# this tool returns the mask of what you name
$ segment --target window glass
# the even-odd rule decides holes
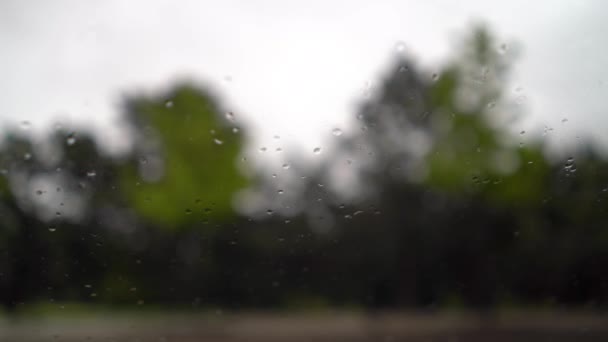
[[[604,2],[371,1],[293,3],[278,1],[74,1],[32,2],[7,0],[0,3],[0,338],[11,341],[285,341],[289,340],[426,341],[608,340],[608,153],[606,24]]]

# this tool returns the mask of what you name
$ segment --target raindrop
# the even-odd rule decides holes
[[[276,173],[273,173],[272,176],[272,178],[276,178],[277,177]]]
[[[96,171],[92,170],[90,171],[89,171],[86,173],[87,177],[92,178],[96,176]]]
[[[506,52],[508,49],[508,45],[504,43],[500,45],[499,48],[498,52],[501,54],[507,53]]]
[[[436,73],[433,73],[432,75],[432,79],[433,81],[437,81],[439,77],[440,76]]]
[[[165,102],[165,107],[168,108],[172,108],[174,105],[173,101],[170,100]]]
[[[147,164],[148,161],[146,157],[140,157],[139,161],[140,161],[141,164]]]
[[[561,121],[563,123],[565,123],[569,120],[567,118],[563,118]]]
[[[231,120],[229,121],[234,121],[234,113],[229,111],[230,112],[226,112],[225,115],[226,119]]]
[[[238,133],[239,132],[239,128],[237,127],[233,127],[232,130],[233,133]]]
[[[192,212],[192,210],[188,208],[188,209],[185,210],[186,215],[187,214],[191,214]]]
[[[519,134],[522,135],[523,135],[527,132],[525,130],[521,130]]]
[[[29,121],[25,120],[23,121],[22,121],[20,125],[21,129],[25,130],[29,130],[31,126],[31,123]]]
[[[265,147],[261,147],[259,150],[259,152],[263,152],[262,153],[267,151],[267,148]]]
[[[222,145],[223,143],[223,141],[219,139],[215,138],[214,141],[215,144],[218,145]]]
[[[291,220],[287,219],[283,222],[285,222],[287,224],[291,223]]]
[[[319,147],[317,147],[313,149],[313,153],[316,154],[320,154],[321,152],[321,148]]]
[[[284,192],[284,190],[280,189],[276,192],[280,195],[282,195]]]
[[[399,53],[405,52],[404,51],[406,47],[405,43],[402,41],[397,41],[395,44],[395,50]]]
[[[273,210],[269,209],[266,211],[267,215],[271,216],[269,215],[273,215],[274,211],[273,213]]]
[[[489,103],[488,103],[487,107],[490,109],[494,108],[496,106],[496,102],[491,102]]]
[[[76,142],[76,140],[75,133],[70,133],[67,138],[66,141],[67,145],[71,146],[75,144]]]
[[[290,168],[290,164],[286,163],[282,165],[282,168],[286,170]]]
[[[24,157],[24,160],[30,160],[32,156],[30,153],[25,153],[23,157]]]
[[[56,230],[56,228],[52,226],[48,228],[49,232],[55,232]]]
[[[40,196],[41,195],[45,192],[41,190],[36,190],[36,195]]]
[[[332,130],[332,134],[335,136],[341,136],[343,132],[342,131],[342,130],[338,128],[335,128]]]
[[[280,147],[279,147],[274,150],[277,152],[281,152],[284,150]]]
[[[402,73],[407,72],[409,70],[407,66],[400,66],[399,68],[399,72]]]

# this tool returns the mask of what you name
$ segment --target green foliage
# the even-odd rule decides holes
[[[122,186],[135,209],[144,217],[163,226],[176,227],[188,222],[216,219],[221,220],[234,215],[232,208],[232,197],[236,191],[247,185],[246,181],[236,167],[236,159],[242,147],[242,138],[239,133],[234,133],[220,117],[219,109],[210,95],[192,85],[179,85],[165,96],[151,98],[137,97],[129,99],[127,107],[128,117],[133,124],[133,129],[137,131],[136,151],[138,160],[126,167],[123,174]]]

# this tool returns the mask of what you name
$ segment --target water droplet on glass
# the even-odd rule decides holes
[[[335,136],[341,136],[342,134],[342,130],[338,128],[334,128],[332,131],[332,134]]]
[[[190,209],[186,209],[185,212],[187,214],[191,214],[192,212],[192,210]]]
[[[563,123],[565,123],[569,120],[567,118],[563,118],[561,121]]]
[[[519,134],[522,135],[523,135],[527,132],[525,130],[521,130]]]
[[[71,146],[75,144],[76,142],[76,138],[74,133],[70,133],[67,138],[66,141],[67,145]]]
[[[239,128],[237,127],[233,127],[232,130],[233,133],[238,133],[239,132]]]
[[[504,43],[500,45],[498,51],[501,54],[505,54],[508,49],[508,45]]]
[[[25,153],[23,157],[24,157],[24,160],[30,160],[32,156],[30,153]]]
[[[229,111],[230,112],[226,112],[225,115],[226,119],[231,120],[229,121],[234,121],[234,113]]]
[[[261,147],[259,150],[259,152],[266,152],[267,150],[267,148],[265,147]]]
[[[316,154],[320,154],[321,152],[321,148],[319,147],[317,147],[313,149],[313,153]]]
[[[490,109],[494,108],[496,106],[496,102],[491,102],[489,103],[488,103],[487,107]]]
[[[96,176],[96,171],[92,170],[90,171],[89,171],[86,173],[87,177],[92,178]]]
[[[165,107],[168,108],[172,108],[174,105],[173,101],[170,100],[165,102]]]
[[[52,226],[48,228],[49,232],[55,232],[56,230],[56,228]]]
[[[280,189],[276,191],[278,192],[277,193],[280,195],[282,195],[284,192],[284,190]]]
[[[44,192],[41,190],[36,190],[35,194],[39,196],[42,195]]]
[[[269,209],[266,211],[267,215],[272,215],[274,213],[273,210]]]
[[[21,129],[25,130],[29,130],[31,126],[31,123],[29,121],[23,120],[25,121],[22,121],[20,125]]]
[[[215,138],[214,141],[215,144],[218,145],[222,145],[223,143],[223,141],[219,139]]]
[[[286,170],[290,168],[290,164],[286,163],[282,165],[282,168]]]
[[[406,46],[404,42],[402,41],[397,41],[395,44],[395,48],[396,52],[401,53],[405,51]]]
[[[278,147],[274,150],[277,152],[281,152],[284,150],[280,147]]]
[[[432,79],[433,81],[437,81],[439,77],[440,76],[436,73],[433,73],[432,75]]]
[[[276,178],[277,177],[276,173],[274,173],[270,176],[272,176],[272,178]]]

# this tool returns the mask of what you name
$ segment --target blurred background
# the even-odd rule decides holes
[[[107,1],[86,4],[78,1],[34,2],[8,0],[0,3],[0,242],[0,341],[199,341],[284,340],[429,341],[608,340],[608,153],[607,118],[608,63],[603,15],[608,7],[601,1],[509,2],[317,2],[289,5],[282,2]]]

